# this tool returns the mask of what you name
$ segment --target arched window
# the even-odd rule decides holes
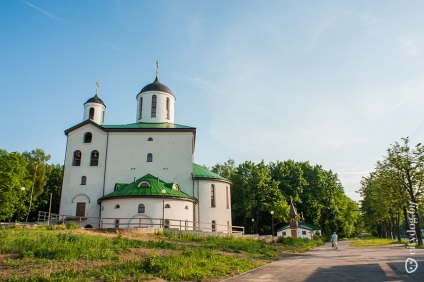
[[[75,166],[80,166],[81,164],[81,151],[78,150],[74,152],[73,157],[73,161],[72,165]]]
[[[91,166],[98,166],[99,156],[99,152],[96,150],[95,150],[91,152],[90,165]]]
[[[152,102],[151,115],[152,119],[154,117],[156,117],[157,100],[157,96],[155,95],[152,96]]]
[[[115,228],[119,228],[119,219],[116,219],[115,222]]]
[[[93,120],[94,118],[95,109],[94,108],[90,108],[89,113],[89,119]]]
[[[139,107],[139,119],[142,119],[142,113],[143,101],[143,97],[140,98]]]
[[[215,187],[212,183],[211,188],[211,207],[215,207]]]
[[[149,182],[145,181],[141,182],[140,182],[138,186],[140,188],[149,188],[151,187]]]
[[[81,179],[81,185],[86,185],[86,184],[87,177],[86,176],[82,176]]]
[[[118,203],[116,206],[115,204],[115,209],[119,209],[120,207],[120,205]]]
[[[147,158],[147,162],[152,162],[153,161],[153,157],[151,153],[148,153]]]
[[[188,205],[186,205],[185,208],[187,211],[189,209]]]
[[[166,208],[171,208],[170,204],[166,204],[165,207]]]
[[[149,137],[147,141],[153,141],[153,138],[151,137]]]
[[[102,113],[102,123],[104,123],[104,110]]]
[[[92,133],[88,132],[86,134],[85,132],[84,139],[84,143],[91,143],[92,141]]]
[[[212,232],[215,232],[216,230],[216,222],[214,219],[212,222]]]
[[[145,213],[145,205],[143,204],[139,204],[138,209],[138,213]]]
[[[166,119],[170,119],[170,100],[168,97],[166,100]]]

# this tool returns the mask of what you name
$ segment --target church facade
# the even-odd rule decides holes
[[[160,82],[157,73],[155,81],[143,87],[136,97],[137,106],[135,123],[116,125],[104,125],[106,104],[98,97],[98,93],[84,104],[84,114],[82,122],[66,130],[67,141],[60,211],[60,215],[68,220],[77,220],[85,227],[116,228],[141,227],[157,227],[218,232],[231,232],[231,182],[193,162],[196,142],[196,128],[174,123],[174,109],[176,98],[171,90]]]

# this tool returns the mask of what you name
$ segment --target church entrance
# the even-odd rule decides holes
[[[84,202],[79,202],[81,203],[77,203],[76,216],[80,216],[83,217],[85,216],[85,211],[86,203]]]
[[[291,232],[291,237],[296,238],[297,236],[297,231],[292,229]]]

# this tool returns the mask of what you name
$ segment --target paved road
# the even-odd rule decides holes
[[[246,282],[253,281],[305,281],[309,282],[342,281],[424,281],[424,249],[418,249],[414,255],[410,255],[407,249],[402,245],[395,245],[379,247],[348,247],[349,241],[339,242],[339,250],[332,249],[329,242],[324,245],[304,253],[279,260],[238,276],[223,281],[231,282],[240,281]],[[415,272],[408,274],[405,269],[405,262],[408,258],[412,258],[417,261],[418,267]]]

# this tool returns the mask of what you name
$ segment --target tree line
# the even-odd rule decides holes
[[[313,224],[321,228],[324,236],[329,236],[335,231],[342,237],[351,237],[360,230],[359,223],[359,209],[357,203],[346,196],[343,187],[336,174],[331,171],[324,170],[320,165],[312,165],[307,162],[296,162],[292,160],[278,161],[267,164],[263,162],[257,163],[246,161],[236,166],[234,160],[230,159],[223,164],[219,163],[209,168],[214,172],[228,179],[233,183],[231,191],[233,225],[245,226],[247,232],[262,234],[271,234],[273,221],[276,230],[289,222],[288,218],[290,198],[292,198],[293,202],[302,221]],[[270,215],[272,210],[274,214]]]
[[[36,149],[29,152],[8,152],[0,148],[0,221],[32,221],[36,220],[38,215],[37,210],[48,211],[50,206],[50,194],[52,194],[51,213],[59,213],[60,198],[63,174],[63,167],[59,165],[47,164],[51,157],[40,149]]]
[[[361,207],[362,214],[365,227],[376,236],[401,240],[402,235],[405,237],[410,237],[413,243],[423,244],[420,223],[424,211],[422,207],[423,200],[424,168],[424,146],[420,143],[412,147],[409,137],[401,139],[401,142],[396,142],[387,149],[387,153],[382,160],[378,161],[375,166],[375,170],[362,179],[360,192],[363,199]]]

